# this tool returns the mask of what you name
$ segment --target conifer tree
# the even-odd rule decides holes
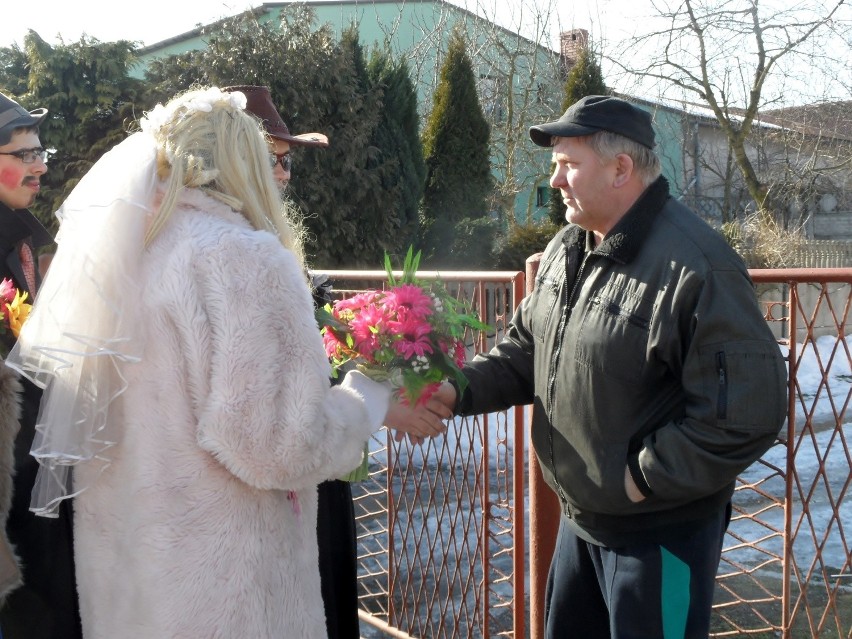
[[[489,210],[488,199],[492,190],[493,180],[490,170],[489,126],[484,116],[477,92],[472,62],[466,52],[465,40],[458,28],[451,34],[447,52],[441,69],[439,82],[433,98],[433,106],[423,134],[423,143],[427,175],[422,207],[423,247],[427,262],[434,267],[452,264],[451,254],[458,258],[466,258],[454,251],[455,235],[460,228],[478,229],[481,225],[461,224],[463,220],[472,221],[486,216]]]
[[[136,46],[129,41],[103,42],[84,36],[75,42],[51,45],[32,30],[25,36],[23,50],[16,45],[0,49],[0,86],[29,109],[44,107],[48,109],[48,117],[40,128],[40,140],[50,152],[48,172],[41,178],[42,189],[31,210],[51,232],[58,230],[54,213],[83,176],[104,152],[125,138],[128,125],[144,103],[142,82],[130,77],[129,71],[136,58]]]
[[[397,216],[400,224],[396,247],[389,246],[390,252],[404,253],[409,245],[415,242],[419,226],[418,211],[425,184],[425,167],[422,145],[419,134],[418,98],[407,61],[403,58],[394,59],[387,48],[374,50],[367,69],[372,91],[381,91],[383,97],[380,121],[374,137],[377,159],[380,163],[386,158],[392,161],[382,178],[382,186],[389,193],[395,194],[397,205]]]
[[[562,106],[563,112],[586,95],[606,95],[608,90],[604,82],[601,69],[592,52],[587,48],[583,48],[576,62],[569,72],[564,87],[564,96]],[[566,223],[565,216],[566,208],[559,189],[550,189],[549,217],[552,222],[560,226]],[[552,164],[551,169],[551,175],[554,168]]]
[[[329,148],[293,147],[294,168],[287,194],[303,213],[307,236],[306,252],[311,266],[326,268],[381,267],[384,251],[393,249],[400,238],[397,193],[384,187],[385,174],[394,161],[378,157],[373,141],[382,114],[382,92],[372,90],[364,54],[355,27],[346,29],[338,41],[330,25],[315,26],[315,12],[304,4],[282,9],[280,24],[261,24],[249,13],[210,27],[207,49],[154,61],[146,77],[164,94],[158,99],[168,99],[179,85],[188,86],[194,81],[216,85],[253,84],[269,86],[275,106],[293,134],[316,130],[329,136]]]

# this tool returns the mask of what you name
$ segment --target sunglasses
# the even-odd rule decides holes
[[[24,164],[33,164],[37,159],[46,163],[47,153],[46,149],[39,147],[34,148],[22,149],[10,152],[0,152],[0,155],[7,155],[16,157]]]
[[[269,160],[271,168],[275,168],[276,164],[280,163],[285,172],[290,172],[292,165],[292,157],[289,152],[280,154],[269,152]]]

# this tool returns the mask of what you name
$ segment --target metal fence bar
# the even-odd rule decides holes
[[[850,560],[852,513],[852,457],[849,407],[852,396],[852,357],[847,339],[852,317],[852,268],[756,270],[750,273],[757,286],[776,285],[779,301],[783,300],[787,310],[783,318],[767,319],[788,324],[787,338],[780,342],[789,344],[789,405],[787,425],[781,444],[785,446],[786,457],[782,475],[784,502],[782,568],[779,607],[775,602],[768,608],[767,621],[763,626],[785,639],[805,637],[828,637],[846,639],[852,638],[852,564]],[[811,374],[808,369],[816,369],[815,391],[809,391],[803,376]],[[772,518],[760,513],[764,521]]]

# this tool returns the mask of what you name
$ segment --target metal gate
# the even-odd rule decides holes
[[[370,479],[353,487],[359,541],[359,587],[363,636],[424,638],[539,637],[544,569],[549,561],[558,514],[541,507],[548,495],[527,458],[526,408],[454,421],[448,436],[416,447],[395,440],[383,430],[373,442]],[[789,420],[776,445],[740,477],[734,499],[734,514],[725,543],[718,575],[712,637],[852,638],[852,394],[852,356],[847,336],[852,318],[852,269],[791,269],[751,271],[769,323],[789,357]],[[524,293],[524,274],[505,272],[420,272],[421,279],[440,278],[459,298],[468,299],[493,330],[467,336],[470,354],[487,349],[501,337]],[[328,271],[339,294],[382,286],[386,274],[381,271]],[[537,264],[533,261],[525,279],[531,282]]]

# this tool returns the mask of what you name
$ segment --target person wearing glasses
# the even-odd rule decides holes
[[[321,483],[318,487],[317,536],[319,548],[319,563],[322,595],[329,639],[360,639],[357,584],[357,547],[355,519],[351,487],[347,481],[331,479]],[[247,99],[246,111],[259,118],[270,140],[270,162],[279,189],[284,192],[290,180],[292,165],[291,147],[328,147],[328,138],[320,133],[292,134],[275,107],[268,86],[236,85],[223,89],[227,91],[239,91],[245,94]],[[331,301],[328,279],[322,274],[311,274],[315,305],[322,306]]]
[[[30,454],[42,391],[34,384],[4,365],[0,365],[0,522],[5,523],[6,537],[0,537],[0,598],[5,597],[0,606],[0,635],[5,639],[23,638],[34,639],[77,638],[81,636],[74,572],[71,507],[67,505],[60,508],[55,519],[38,518],[28,509],[39,463]],[[31,304],[41,283],[36,254],[38,248],[52,243],[52,236],[26,208],[33,204],[39,192],[41,178],[47,171],[46,154],[39,137],[39,127],[47,116],[47,109],[26,110],[10,97],[0,94],[0,278],[11,281],[14,287],[27,294]],[[16,343],[11,330],[5,328],[1,337],[3,358]]]
[[[320,133],[291,134],[288,128],[273,103],[269,88],[265,86],[249,85],[234,85],[222,88],[227,92],[239,91],[245,95],[247,102],[246,111],[258,118],[271,141],[269,157],[275,179],[281,190],[285,189],[291,177],[292,163],[291,147],[295,146],[308,147],[328,147],[328,137]]]

